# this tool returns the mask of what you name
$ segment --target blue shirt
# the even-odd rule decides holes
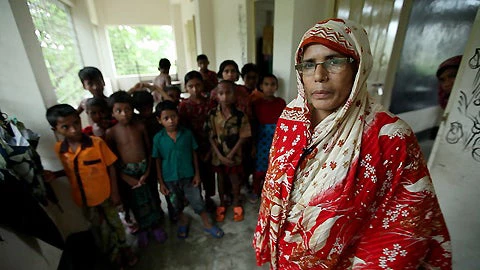
[[[176,137],[176,141],[173,140],[167,133],[165,129],[163,129],[156,134],[153,139],[153,146],[152,157],[162,159],[162,177],[164,182],[170,182],[177,181],[183,178],[192,177],[195,175],[193,159],[193,153],[198,147],[191,131],[183,127],[179,127]]]

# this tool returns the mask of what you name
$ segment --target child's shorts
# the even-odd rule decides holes
[[[183,211],[185,199],[189,202],[193,209],[196,214],[201,214],[205,209],[205,205],[203,200],[201,196],[200,186],[194,187],[192,183],[193,177],[183,178],[179,180],[170,182],[164,182],[169,191],[169,199],[173,206],[176,215],[180,214]]]
[[[233,166],[231,167],[223,165],[218,165],[220,166],[213,166],[213,171],[217,173],[232,174],[239,174],[243,172],[243,166],[241,165]]]

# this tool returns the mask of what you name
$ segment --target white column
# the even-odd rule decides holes
[[[209,69],[216,71],[217,67],[217,63],[215,57],[215,29],[213,20],[214,18],[212,0],[196,0],[196,12],[197,10],[196,24],[197,50],[198,54],[205,54],[209,59],[210,64]]]
[[[296,79],[294,65],[294,55],[297,47],[304,32],[318,21],[332,17],[334,14],[334,0],[298,0],[294,1],[288,0],[275,0],[274,28],[273,68],[273,72],[279,79],[279,88],[278,95],[284,98],[288,102],[295,98],[297,93]]]

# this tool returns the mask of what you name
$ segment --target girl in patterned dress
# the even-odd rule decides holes
[[[255,171],[253,175],[253,188],[252,193],[248,200],[252,203],[256,203],[260,195],[268,165],[268,157],[277,121],[286,105],[285,101],[279,97],[275,97],[275,93],[278,88],[278,79],[272,74],[266,74],[260,78],[258,87],[263,93],[263,97],[254,102],[253,107],[255,118],[257,122],[257,134],[255,137],[256,148]]]

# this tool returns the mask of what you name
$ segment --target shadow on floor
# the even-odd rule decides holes
[[[259,206],[259,202],[252,204],[248,202],[244,203],[245,217],[243,222],[233,222],[233,211],[231,206],[227,210],[225,221],[217,224],[225,233],[224,237],[220,239],[216,239],[204,232],[200,217],[194,213],[190,207],[185,208],[184,213],[188,215],[190,219],[190,224],[189,235],[187,239],[178,239],[176,236],[176,225],[171,223],[167,218],[163,221],[164,228],[168,235],[168,240],[162,244],[156,242],[150,235],[148,247],[141,249],[136,248],[136,240],[132,238],[135,247],[140,259],[137,265],[129,269],[141,270],[170,269],[181,270],[185,269],[192,270],[198,269],[207,270],[213,270],[236,269],[240,270],[261,269],[268,269],[268,264],[261,267],[256,266],[255,255],[252,245],[253,233],[256,225]],[[161,206],[166,206],[165,200]],[[218,197],[214,200],[218,203]]]

